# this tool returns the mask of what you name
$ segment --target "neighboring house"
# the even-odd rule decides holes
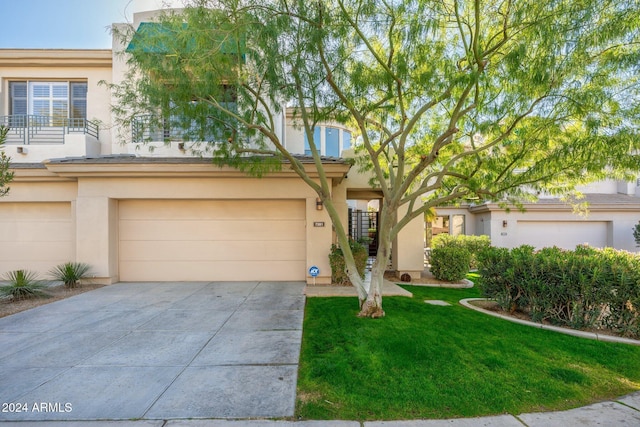
[[[451,234],[489,235],[493,245],[511,248],[526,244],[537,248],[556,246],[566,249],[574,249],[577,245],[586,244],[595,247],[610,247],[630,251],[637,251],[633,233],[633,229],[640,219],[640,184],[614,181],[604,181],[580,188],[585,198],[570,202],[548,197],[542,197],[535,203],[525,203],[523,212],[515,208],[507,209],[496,203],[437,208],[437,218],[427,225],[427,240],[434,235],[443,232]],[[583,205],[577,209],[573,209],[576,203]]]
[[[316,284],[330,283],[329,250],[335,238],[329,217],[312,190],[288,168],[258,180],[231,168],[213,166],[209,160],[191,155],[189,142],[174,138],[167,144],[163,141],[170,129],[144,135],[158,140],[142,144],[135,129],[119,129],[112,124],[110,92],[100,81],[113,84],[122,80],[127,65],[118,53],[125,48],[115,43],[113,50],[70,50],[0,49],[0,122],[12,128],[5,149],[12,158],[15,175],[9,195],[0,199],[0,274],[20,268],[44,273],[57,264],[69,261],[87,262],[93,267],[96,282],[109,283],[120,281],[313,280],[307,270],[314,264],[321,269]],[[342,210],[345,227],[349,224],[348,207],[381,198],[380,192],[374,190],[338,156],[351,148],[351,133],[341,125],[326,122],[315,129],[314,139],[322,154],[336,205]],[[423,271],[423,220],[417,219],[408,226],[394,243],[393,269],[415,275]],[[289,149],[314,168],[308,157],[309,143],[289,111],[282,114],[280,136]],[[150,20],[155,11],[140,9],[134,16],[134,25]]]

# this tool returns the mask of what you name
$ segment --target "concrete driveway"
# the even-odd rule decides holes
[[[21,420],[61,420],[285,417],[293,415],[304,306],[303,282],[186,282],[182,283],[119,283],[0,319],[0,417],[0,421]]]

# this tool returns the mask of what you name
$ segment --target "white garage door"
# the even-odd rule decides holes
[[[301,200],[247,200],[243,201],[215,200],[132,200],[119,202],[119,269],[120,281],[206,281],[281,280],[304,280],[306,260],[305,227],[305,202]]]
[[[593,247],[607,247],[607,221],[518,221],[518,242],[516,246],[527,244],[538,248],[555,246],[566,249],[574,249],[578,245],[586,243]]]
[[[15,203],[0,203],[0,274],[13,270],[22,269],[31,270],[44,276],[51,268],[59,264],[75,260],[74,253],[75,234],[73,228],[71,209],[71,204],[67,202],[43,203]]]

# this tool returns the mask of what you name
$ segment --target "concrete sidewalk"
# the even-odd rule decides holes
[[[275,418],[293,416],[305,296],[303,282],[272,282],[190,283],[119,283],[0,319],[0,412],[0,421],[101,420],[208,418]]]
[[[640,426],[640,391],[614,401],[599,403],[581,408],[558,412],[523,414],[515,416],[509,415],[475,418],[439,420],[379,421],[364,422],[352,421],[285,421],[263,420],[228,420],[212,419],[190,420],[152,420],[130,421],[30,422],[26,423],[16,422],[0,423],[1,427],[24,427],[32,425],[38,427],[209,427],[371,427],[478,427],[548,427],[605,426],[609,427],[620,426],[628,427]]]

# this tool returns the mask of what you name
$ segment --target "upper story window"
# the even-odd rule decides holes
[[[316,146],[316,150],[320,152],[322,156],[321,145],[321,128],[319,127],[315,127],[317,128],[314,128],[313,140]],[[305,155],[311,156],[312,154],[309,141],[306,132],[302,132],[304,133],[304,145]]]
[[[62,82],[32,81],[11,81],[9,85],[9,98],[10,115],[29,115],[44,116],[52,118],[52,122],[68,118],[77,119],[85,119],[87,115],[87,82]]]
[[[317,150],[321,155],[331,157],[340,157],[343,150],[351,148],[351,133],[348,131],[333,127],[327,126],[319,126],[314,129],[313,140]],[[303,132],[304,136],[304,147],[305,155],[309,156],[312,154],[306,132]]]

